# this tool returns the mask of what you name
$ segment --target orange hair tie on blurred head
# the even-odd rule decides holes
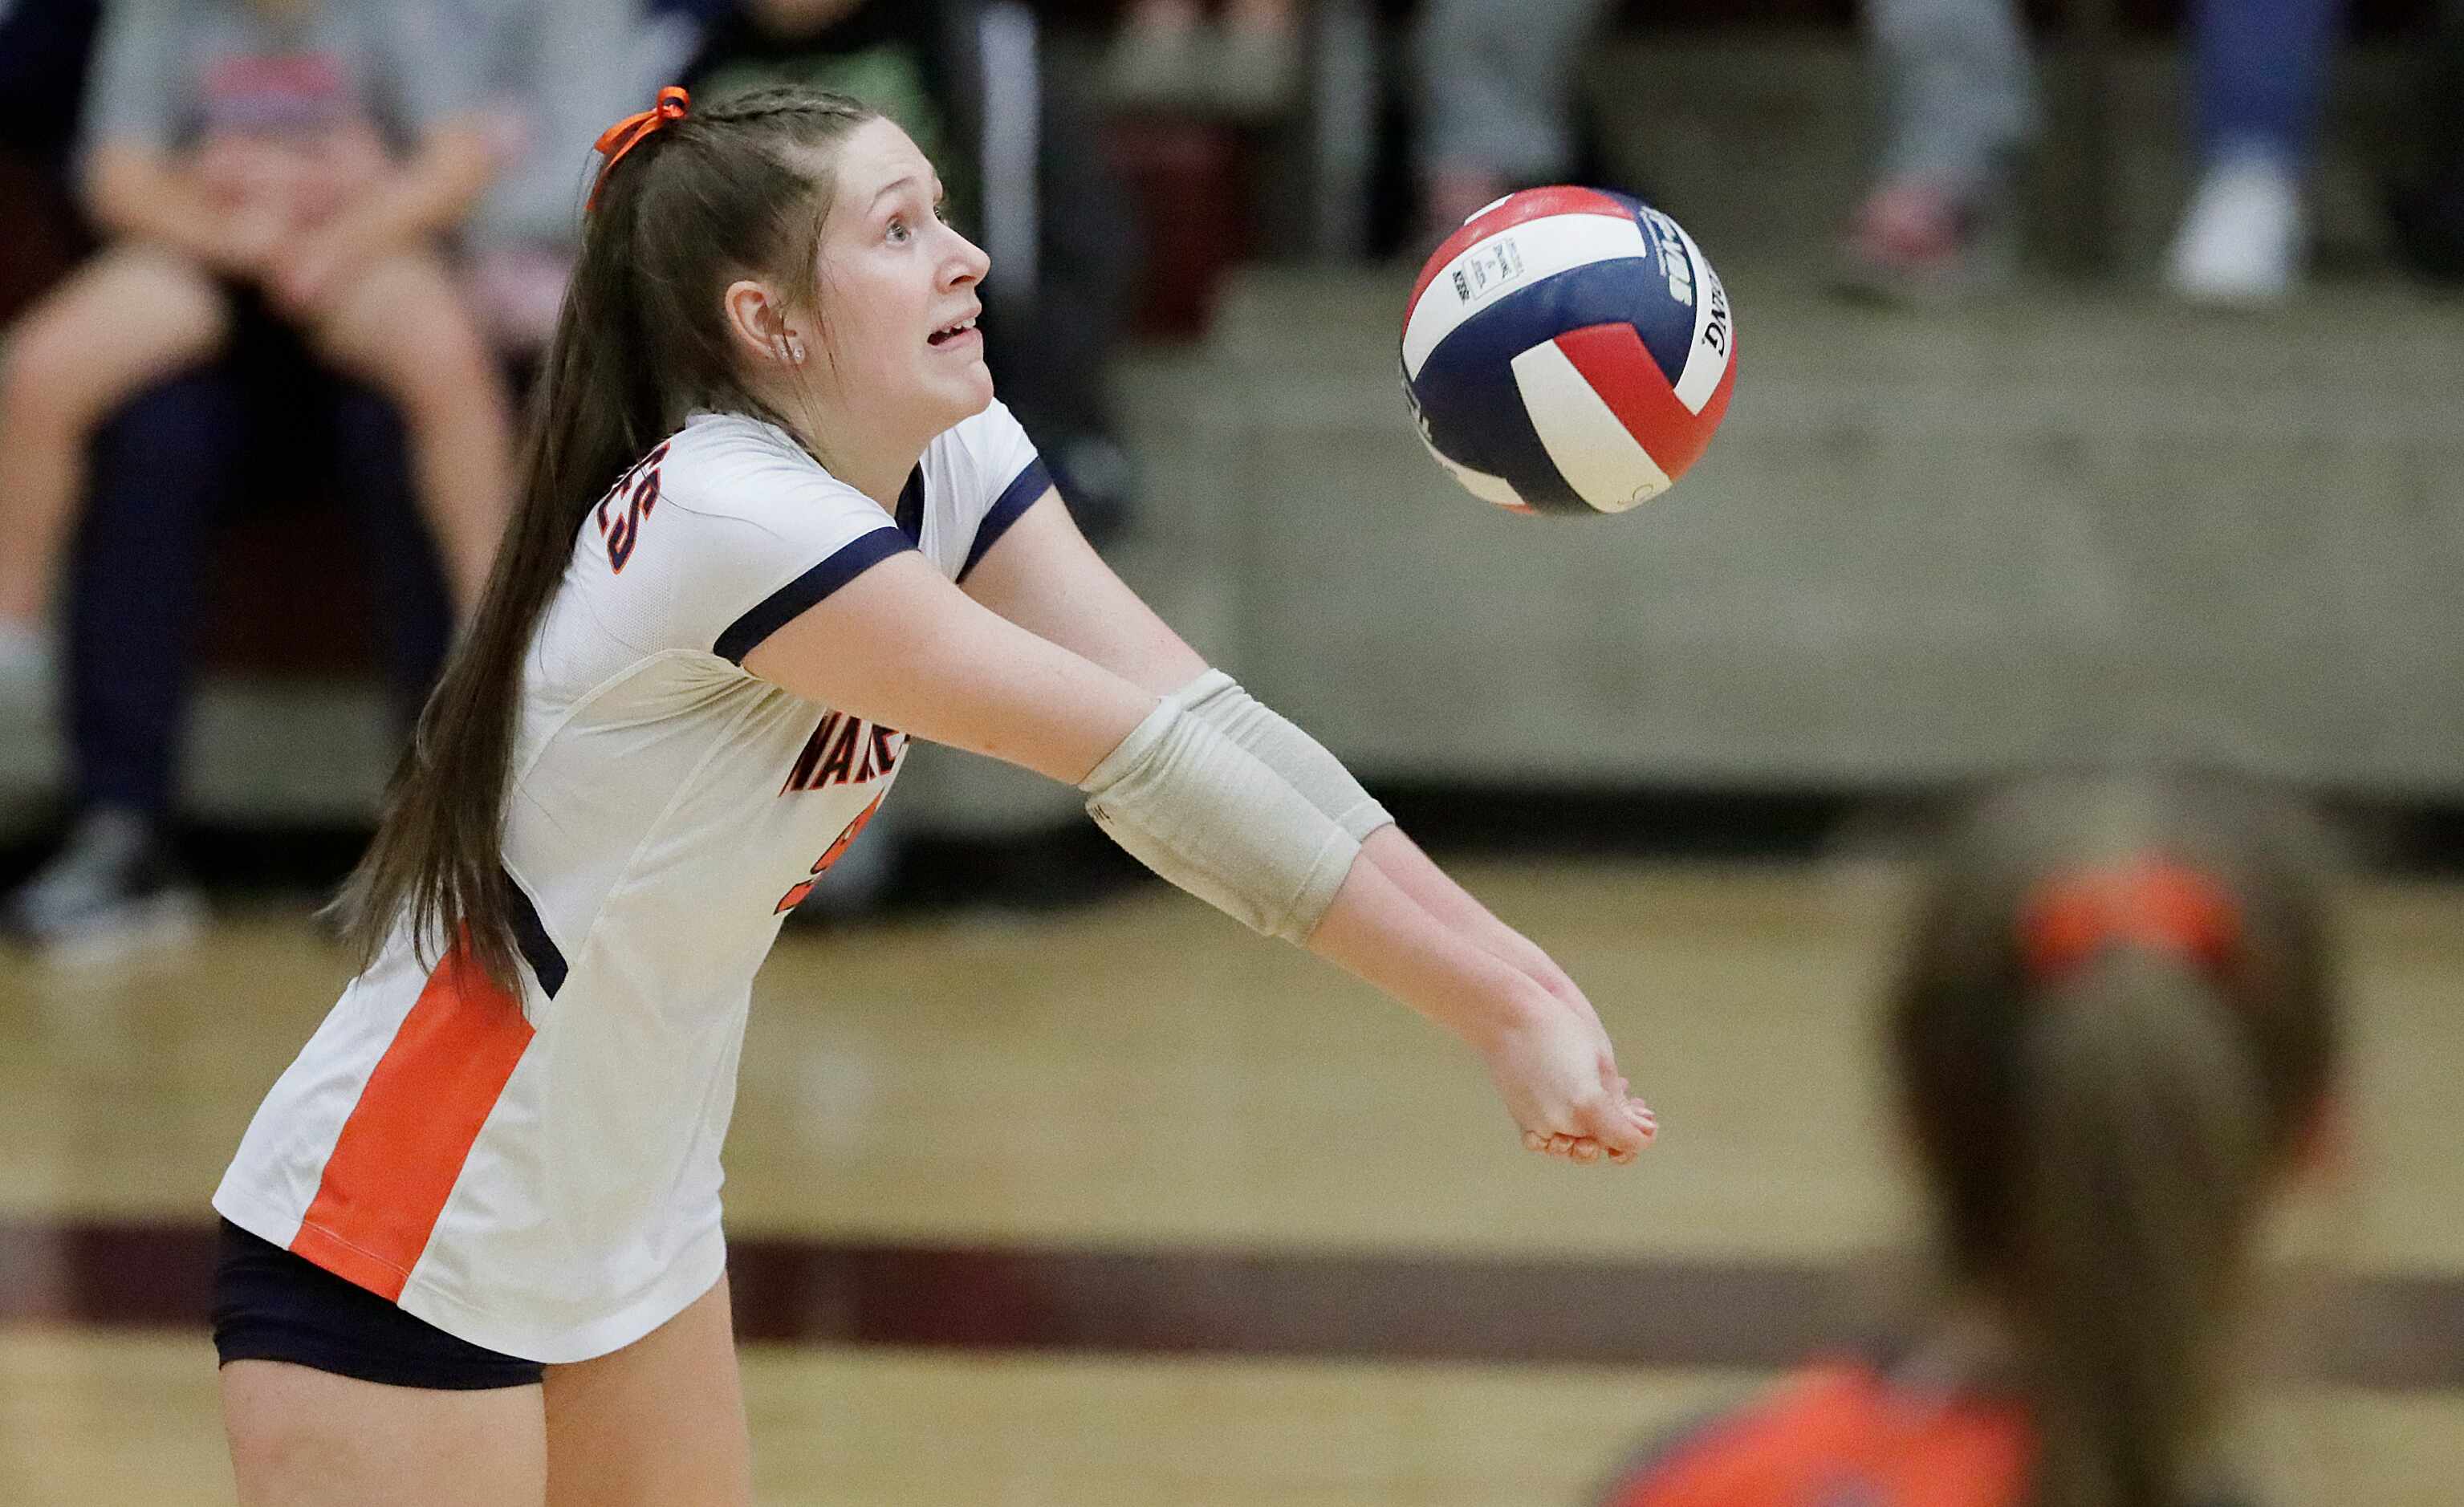
[[[612,125],[598,138],[594,148],[605,157],[585,207],[585,212],[595,209],[611,171],[627,152],[667,124],[686,117],[691,99],[685,88],[668,85],[659,91],[653,108],[628,117]]]
[[[2231,896],[2210,876],[2169,860],[2146,858],[2110,866],[2066,871],[2047,878],[2030,896],[2020,916],[2019,936],[2024,966],[2032,978],[2040,983],[2058,981],[2112,943],[2125,943],[2181,956],[2213,978],[2228,971],[2240,938],[2240,918]]]

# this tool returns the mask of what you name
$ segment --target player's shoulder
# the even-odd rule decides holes
[[[1906,1388],[1862,1357],[1843,1357],[1809,1365],[1759,1394],[1663,1436],[1622,1468],[1600,1498],[1605,1507],[1737,1507],[1799,1500],[1812,1482],[1854,1486],[1874,1501],[1903,1502],[1909,1480],[1958,1480],[1961,1489],[1941,1500],[1961,1507],[2012,1507],[2028,1441],[2025,1419],[2007,1400]]]
[[[652,452],[637,470],[655,465],[660,501],[685,513],[767,525],[785,514],[851,513],[869,519],[881,510],[859,491],[830,474],[784,430],[757,418],[737,413],[698,413]]]

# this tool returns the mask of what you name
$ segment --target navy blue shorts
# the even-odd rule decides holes
[[[413,1316],[387,1300],[226,1221],[221,1221],[212,1321],[220,1364],[240,1360],[282,1361],[369,1382],[428,1389],[469,1390],[537,1385],[543,1380],[543,1365],[472,1344]]]

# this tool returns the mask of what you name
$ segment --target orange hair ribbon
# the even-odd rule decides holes
[[[2028,898],[2018,922],[2023,963],[2030,976],[2040,983],[2057,981],[2112,943],[2126,943],[2183,957],[2213,978],[2228,970],[2241,936],[2240,915],[2228,892],[2210,876],[2168,859],[2142,858],[2112,865],[2061,872],[2045,879]]]
[[[595,209],[611,171],[629,151],[662,127],[686,116],[690,106],[689,93],[680,86],[662,87],[651,109],[624,118],[602,133],[594,147],[604,158],[585,207],[585,212]]]

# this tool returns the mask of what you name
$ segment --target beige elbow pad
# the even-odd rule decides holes
[[[1266,764],[1358,841],[1395,819],[1361,785],[1337,757],[1305,731],[1248,694],[1232,677],[1219,669],[1211,668],[1175,693],[1191,710]]]
[[[1112,840],[1164,878],[1264,934],[1304,944],[1331,906],[1359,851],[1359,841],[1272,768],[1187,709],[1177,694],[1167,696],[1082,783],[1089,813]]]

